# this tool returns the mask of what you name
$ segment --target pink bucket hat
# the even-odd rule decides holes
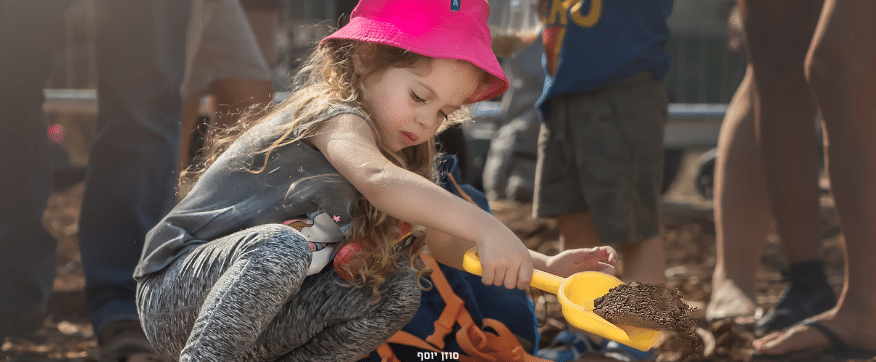
[[[433,58],[458,59],[468,61],[488,73],[487,83],[466,101],[472,103],[493,98],[502,94],[509,88],[509,83],[491,49],[491,38],[487,23],[489,12],[489,6],[486,0],[361,0],[352,12],[350,23],[323,39],[320,44],[329,39],[347,39],[377,43],[393,46]]]

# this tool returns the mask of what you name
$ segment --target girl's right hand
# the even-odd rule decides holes
[[[618,258],[618,254],[615,249],[609,246],[601,246],[593,248],[585,248],[566,250],[547,259],[545,267],[546,272],[565,278],[582,271],[597,271],[611,275],[615,275],[615,268]]]
[[[503,286],[508,289],[526,289],[531,282],[533,271],[533,261],[528,249],[511,231],[502,225],[505,230],[501,230],[497,235],[488,237],[479,242],[476,246],[482,267],[482,282],[486,285]]]

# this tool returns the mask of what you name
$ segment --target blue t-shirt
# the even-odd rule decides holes
[[[593,91],[643,71],[650,71],[656,78],[663,79],[669,67],[670,56],[666,48],[669,33],[666,21],[672,10],[672,0],[549,0],[543,36],[545,48],[543,63],[546,74],[542,95],[536,104],[544,113],[551,97],[564,94],[585,91]]]

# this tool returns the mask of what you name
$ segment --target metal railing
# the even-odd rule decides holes
[[[669,117],[664,140],[666,147],[674,148],[695,147],[714,147],[717,143],[720,126],[727,109],[727,104],[694,104],[674,103],[669,105]],[[93,116],[97,114],[97,95],[94,89],[45,89],[44,92],[46,100],[43,106],[44,111],[49,114],[76,114]],[[289,92],[276,92],[274,101],[281,101],[289,96]],[[495,109],[488,104],[481,109]],[[203,102],[201,107],[207,107]]]

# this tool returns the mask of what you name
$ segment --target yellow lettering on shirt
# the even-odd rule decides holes
[[[568,25],[568,20],[566,12],[568,8],[564,6],[563,0],[553,0],[551,5],[547,19],[546,25],[551,26],[555,26],[558,24],[564,26]]]
[[[546,52],[548,73],[552,75],[556,73],[559,57],[561,50],[566,29],[569,25],[570,15],[574,24],[580,27],[587,28],[595,26],[598,22],[601,16],[603,0],[588,0],[589,5],[589,9],[585,8],[586,12],[582,12],[582,8],[584,4],[583,0],[549,0],[550,5],[543,14],[548,14],[544,19],[545,23],[545,28],[543,32],[543,40]]]
[[[567,0],[567,2],[572,2],[575,4],[570,7],[570,12],[573,22],[580,27],[592,27],[598,22],[601,15],[602,5],[602,0],[590,0],[590,8],[586,15],[582,15],[581,9],[582,5],[582,0]]]

